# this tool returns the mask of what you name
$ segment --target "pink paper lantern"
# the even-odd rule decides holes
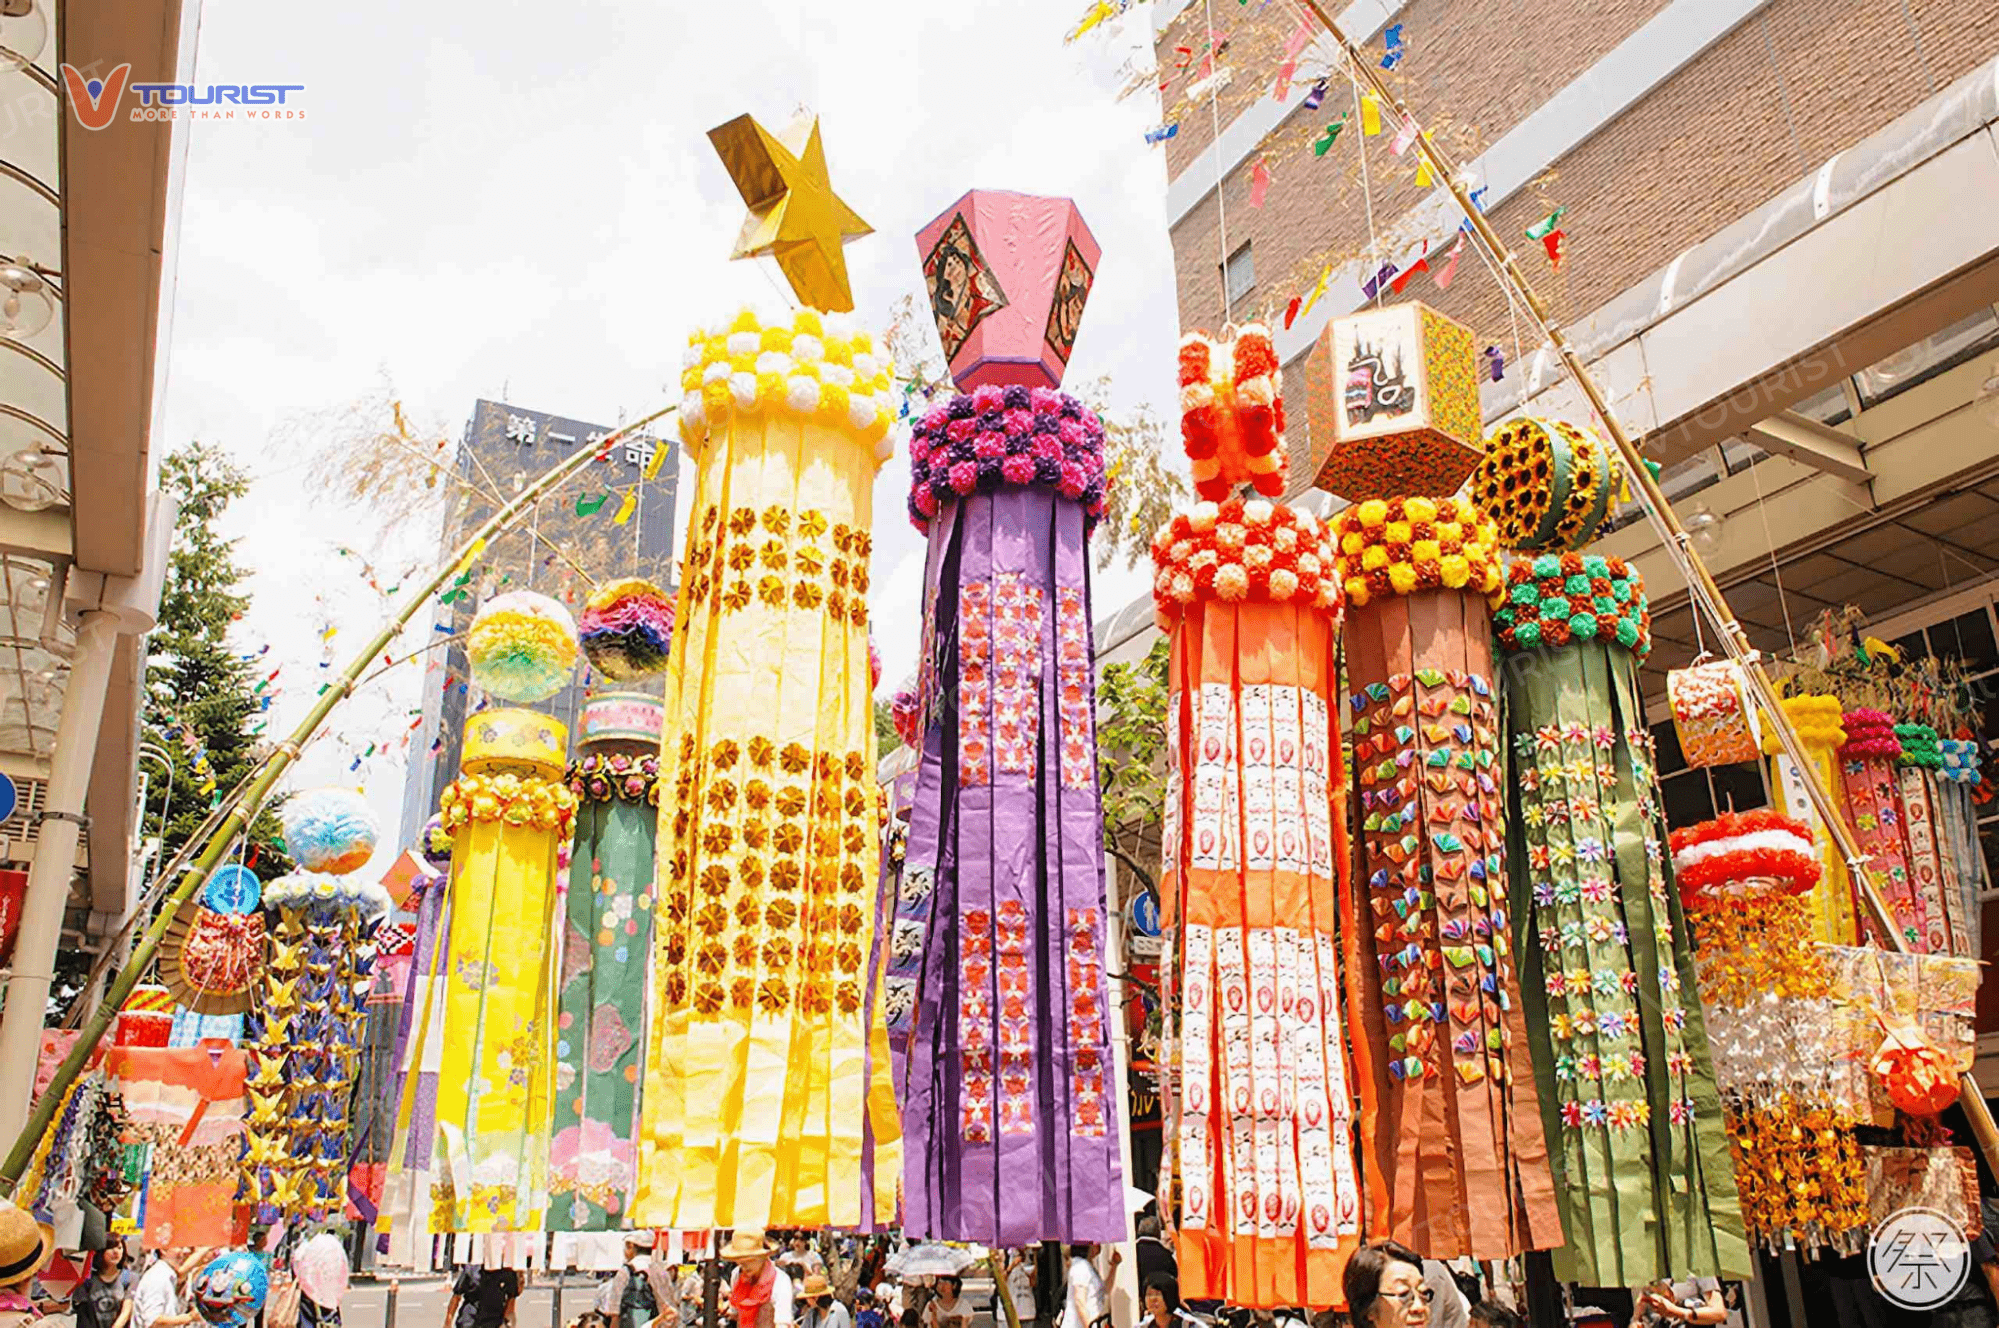
[[[1071,199],[973,189],[916,234],[927,290],[954,381],[963,392],[985,384],[1060,387],[1100,257],[1100,249]]]

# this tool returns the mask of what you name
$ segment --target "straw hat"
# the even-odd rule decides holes
[[[10,1202],[0,1200],[0,1288],[9,1288],[28,1282],[45,1268],[54,1252],[54,1231],[52,1225],[37,1222],[31,1213]]]
[[[825,1274],[815,1272],[806,1275],[798,1295],[804,1298],[812,1298],[831,1295],[833,1290]]]
[[[737,1261],[772,1254],[776,1248],[767,1239],[762,1229],[740,1228],[735,1230],[729,1242],[720,1252],[722,1259]]]

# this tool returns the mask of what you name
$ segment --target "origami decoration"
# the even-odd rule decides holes
[[[639,692],[599,692],[587,697],[577,724],[577,758],[569,766],[568,783],[578,807],[563,915],[557,998],[555,1094],[550,1162],[548,1227],[554,1231],[623,1229],[636,1175],[640,1049],[645,1027],[646,972],[652,937],[661,700]]]
[[[345,1213],[350,1102],[365,1030],[363,1005],[374,963],[373,934],[390,907],[386,890],[355,875],[340,875],[325,868],[365,864],[376,838],[376,826],[363,800],[341,789],[295,798],[282,810],[286,841],[300,858],[301,870],[273,881],[264,890],[266,956],[245,1031],[250,1054],[248,1136],[240,1199],[255,1206],[253,1219],[261,1229],[292,1221],[320,1222]]]
[[[1341,1300],[1341,1270],[1359,1241],[1363,1200],[1352,1157],[1351,1079],[1340,999],[1337,917],[1347,875],[1346,776],[1339,735],[1337,637],[1342,602],[1332,549],[1312,513],[1263,500],[1233,497],[1176,515],[1153,539],[1155,613],[1174,643],[1167,720],[1169,767],[1162,837],[1161,915],[1180,953],[1162,968],[1162,1007],[1178,1013],[1177,1074],[1161,1075],[1167,1163],[1161,1175],[1181,1178],[1178,1266],[1184,1294],[1257,1307],[1334,1305]]]
[[[231,864],[232,871],[219,891],[213,878],[199,896],[177,911],[167,930],[159,974],[180,1007],[196,1016],[237,1017],[250,1007],[252,986],[259,974],[264,947],[263,920],[257,909],[260,893],[255,876]],[[177,1015],[177,1029],[186,1022]]]
[[[1740,666],[1730,659],[1669,671],[1667,682],[1668,703],[1682,753],[1689,767],[1707,767],[1753,761],[1760,754],[1759,738]]]
[[[806,308],[768,324],[749,312],[689,339],[680,427],[686,454],[698,465],[672,655],[666,673],[659,844],[661,872],[638,1196],[630,1208],[633,1224],[675,1228],[854,1225],[863,1220],[863,1121],[880,1143],[870,1162],[891,1178],[900,1165],[885,1032],[863,1012],[880,844],[867,635],[873,482],[895,412],[889,368],[870,337],[845,318]],[[894,1187],[874,1191],[874,1215],[889,1220]]]
[[[1830,972],[1821,949],[1811,944],[1812,916],[1809,894],[1822,866],[1807,825],[1772,811],[1758,810],[1677,829],[1671,835],[1673,862],[1696,941],[1698,980],[1747,1238],[1776,1252],[1790,1243],[1854,1253],[1867,1239],[1867,1199],[1853,1127],[1859,1118],[1833,1031]]]
[[[1482,420],[1471,330],[1414,301],[1368,309],[1330,322],[1309,355],[1305,375],[1311,453],[1293,464],[1292,488],[1315,485],[1354,501],[1452,492],[1469,477],[1483,456]]]
[[[1870,861],[1868,871],[1907,947],[1917,953],[1948,949],[1932,945],[1933,936],[1948,938],[1947,925],[1929,919],[1913,878],[1904,828],[1906,815],[1895,765],[1902,755],[1902,744],[1890,715],[1866,706],[1845,709],[1841,722],[1848,739],[1839,752],[1842,788],[1854,831]],[[1862,941],[1874,939],[1879,927],[1871,913],[1863,912],[1859,920]]]
[[[238,1166],[249,1098],[246,1083],[247,1062],[244,1051],[217,1040],[192,1048],[117,1046],[108,1050],[103,1065],[107,1091],[122,1100],[120,1140],[127,1146],[144,1146],[138,1173],[145,1183],[142,1234],[148,1246],[229,1245],[245,1238],[248,1214],[237,1206]]]
[[[872,233],[872,228],[832,192],[816,117],[796,120],[778,137],[745,114],[709,131],[709,137],[749,211],[730,257],[773,256],[801,303],[826,312],[848,312],[854,308],[842,248],[848,240]]]
[[[1494,626],[1504,657],[1509,774],[1507,877],[1517,904],[1510,928],[1518,951],[1526,1028],[1566,1241],[1553,1252],[1557,1278],[1587,1285],[1635,1286],[1685,1273],[1737,1278],[1751,1271],[1695,985],[1689,934],[1666,858],[1664,809],[1638,684],[1638,666],[1650,648],[1649,613],[1641,579],[1623,560],[1568,553],[1515,560]],[[1687,891],[1708,887],[1727,859],[1714,859],[1679,883]],[[1816,876],[1816,860],[1801,839],[1798,857]]]
[[[989,190],[970,190],[918,232],[916,240],[932,310],[954,383],[965,393],[985,385],[1058,388],[1071,355],[1100,257],[1100,248],[1071,200]]]
[[[1358,862],[1368,881],[1348,912],[1348,979],[1362,1108],[1361,1148],[1374,1236],[1393,1237],[1438,1258],[1492,1259],[1560,1244],[1561,1230],[1514,968],[1489,605],[1502,593],[1495,529],[1467,503],[1447,497],[1362,501],[1336,521],[1339,567],[1349,602],[1345,652],[1362,836]]]
[[[1119,1090],[1111,1062],[1104,954],[1108,910],[1097,784],[1088,536],[1104,492],[1101,427],[1089,409],[1056,389],[1065,355],[1039,364],[1048,386],[1027,387],[996,364],[1014,331],[995,315],[979,344],[953,358],[961,393],[929,410],[914,430],[912,511],[928,534],[923,634],[915,696],[920,761],[899,888],[880,905],[893,919],[877,1001],[886,1018],[903,1115],[903,1230],[913,1235],[1004,1246],[1122,1239]],[[985,251],[1003,254],[1012,309],[1041,309],[1064,280],[1057,259],[1082,228],[1069,201],[974,191],[953,207],[951,227],[970,213]],[[931,474],[983,468],[981,450],[994,440],[1004,449],[995,486],[955,491],[935,507]],[[950,344],[954,313],[939,305],[939,330]]]

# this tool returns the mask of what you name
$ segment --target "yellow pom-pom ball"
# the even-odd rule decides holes
[[[493,598],[476,614],[466,643],[472,681],[492,695],[509,701],[534,702],[553,696],[567,684],[578,654],[578,631],[566,608],[548,597],[524,590]]]
[[[797,310],[793,324],[797,332],[820,337],[824,330],[823,320],[818,310],[807,307]]]
[[[733,373],[737,372],[754,374],[756,367],[756,355],[748,353],[726,357]]]
[[[1406,521],[1389,522],[1385,528],[1384,538],[1387,542],[1397,544],[1408,544],[1413,538],[1413,530],[1410,522]]]
[[[1341,537],[1340,549],[1342,553],[1349,557],[1359,556],[1365,544],[1364,537],[1357,532],[1348,532]]]
[[[1374,571],[1388,566],[1389,560],[1386,549],[1378,545],[1372,545],[1365,548],[1362,554],[1361,565],[1364,571]]]
[[[1404,513],[1410,521],[1434,521],[1439,513],[1436,501],[1426,497],[1411,497],[1404,500]]]
[[[794,334],[790,328],[775,325],[765,327],[761,330],[760,341],[760,350],[773,351],[788,353],[791,349]]]
[[[854,353],[850,337],[829,336],[824,343],[824,359],[829,363],[844,366],[851,366]]]
[[[1350,577],[1345,580],[1346,599],[1349,605],[1357,607],[1366,605],[1370,600],[1365,580],[1358,577]]]
[[[1438,524],[1435,529],[1437,537],[1440,541],[1459,540],[1464,539],[1464,529],[1460,523],[1453,521],[1448,521]]]
[[[1432,563],[1439,559],[1441,552],[1439,544],[1436,540],[1420,540],[1414,542],[1412,546],[1412,559],[1419,563]]]
[[[819,405],[819,415],[824,419],[837,422],[845,421],[849,410],[850,396],[846,388],[837,384],[828,382],[822,383]]]
[[[770,410],[782,406],[786,397],[787,387],[785,377],[775,373],[758,373],[757,379],[758,404],[761,409]]]
[[[736,314],[730,326],[730,332],[750,332],[759,331],[760,323],[754,311],[746,307]]]
[[[1391,585],[1398,594],[1410,594],[1416,589],[1417,579],[1415,567],[1405,562],[1399,562],[1389,566],[1388,573]]]
[[[1440,578],[1445,586],[1455,589],[1461,589],[1467,585],[1471,574],[1471,566],[1468,560],[1459,554],[1442,557],[1439,564]]]
[[[1365,527],[1378,528],[1386,522],[1387,514],[1387,506],[1384,501],[1377,499],[1364,500],[1358,507],[1357,514],[1358,519]]]

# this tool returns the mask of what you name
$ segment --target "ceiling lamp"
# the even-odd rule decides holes
[[[19,68],[32,64],[48,46],[49,24],[46,10],[40,0],[0,0],[0,66]]]
[[[38,444],[14,453],[0,464],[0,503],[24,512],[41,511],[65,501],[64,485],[65,473],[62,463]]]
[[[22,257],[0,262],[0,334],[20,341],[31,337],[48,326],[55,312],[55,300],[44,274],[29,259]]]

